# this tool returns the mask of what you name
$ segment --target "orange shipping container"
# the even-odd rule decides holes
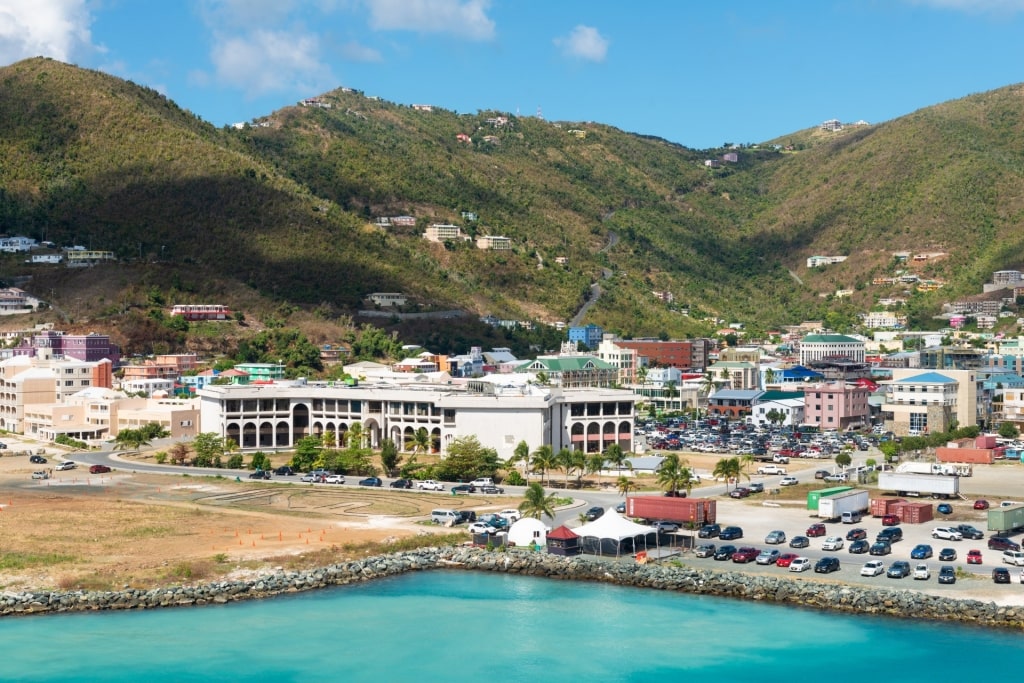
[[[877,498],[870,501],[870,513],[872,517],[881,517],[890,514],[895,514],[893,509],[898,505],[907,501],[905,499],[897,498]]]
[[[956,448],[940,447],[936,449],[936,459],[940,462],[983,464],[991,464],[994,459],[994,451],[987,448]]]
[[[896,506],[892,513],[897,515],[902,523],[913,524],[920,524],[932,521],[934,517],[933,505],[929,503],[904,502]]]

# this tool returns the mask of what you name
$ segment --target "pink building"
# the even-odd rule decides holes
[[[816,426],[823,430],[843,430],[869,424],[870,409],[868,403],[869,389],[859,385],[837,382],[812,385],[802,387],[805,397],[805,410],[804,421],[806,425]]]

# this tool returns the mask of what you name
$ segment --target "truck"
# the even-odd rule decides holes
[[[952,463],[905,462],[898,465],[895,471],[899,473],[928,474],[952,476],[959,476],[958,467]]]
[[[676,522],[682,525],[699,525],[714,523],[716,519],[716,500],[710,499],[669,497],[654,495],[627,496],[625,512],[626,516],[633,518],[651,520],[662,520]]]
[[[988,509],[988,530],[995,532],[1003,533],[1024,527],[1024,505],[1019,505],[1015,506],[994,508]]]
[[[869,491],[861,489],[852,489],[835,495],[819,498],[817,516],[823,519],[839,519],[844,512],[862,513],[869,509]]]
[[[946,498],[959,495],[959,477],[930,474],[923,474],[892,472],[879,472],[878,489],[892,491],[900,496],[909,495],[927,495]]]
[[[785,468],[773,463],[774,464],[769,464],[758,467],[757,473],[761,475],[787,475],[787,470]]]

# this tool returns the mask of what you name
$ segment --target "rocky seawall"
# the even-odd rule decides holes
[[[491,571],[564,580],[599,582],[661,590],[762,601],[840,612],[967,623],[980,626],[1017,629],[1024,627],[1024,607],[1001,606],[991,602],[934,596],[914,591],[846,585],[835,582],[698,569],[678,563],[640,565],[599,559],[589,556],[565,558],[540,552],[496,552],[473,548],[431,548],[374,557],[301,572],[281,572],[250,580],[214,582],[200,585],[106,592],[84,591],[8,592],[0,594],[0,616],[109,610],[130,610],[222,604],[372,580],[413,571],[436,570]]]

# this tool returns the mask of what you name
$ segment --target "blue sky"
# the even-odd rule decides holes
[[[827,120],[882,122],[940,102],[1024,81],[1024,0],[650,0],[642,3],[613,0],[0,0],[0,65],[39,54],[110,73],[159,90],[189,110],[218,126],[253,119],[300,99],[344,85],[403,104],[426,103],[464,113],[492,109],[565,121],[597,121],[697,148],[768,140]]]

